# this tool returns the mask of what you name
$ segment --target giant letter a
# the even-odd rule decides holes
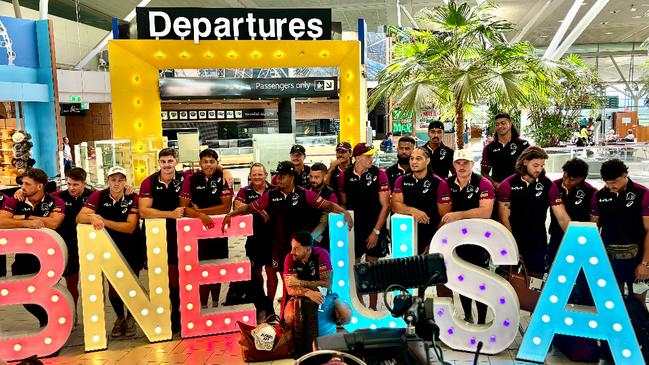
[[[517,358],[538,362],[543,362],[555,334],[559,334],[607,340],[616,364],[643,364],[644,360],[603,244],[596,226],[591,223],[571,223],[565,235],[521,346]],[[597,313],[575,310],[567,310],[566,306],[580,269],[584,271],[597,309]]]

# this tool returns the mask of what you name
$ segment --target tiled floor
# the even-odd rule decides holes
[[[88,353],[84,353],[83,338],[83,328],[81,322],[74,329],[67,343],[61,350],[57,357],[43,359],[45,364],[78,365],[89,365],[140,364],[144,365],[163,364],[225,364],[230,365],[243,364],[238,343],[239,334],[231,334],[189,339],[181,339],[177,336],[171,341],[159,343],[149,343],[140,330],[135,338],[109,340],[108,350]],[[0,334],[4,331],[15,331],[21,329],[36,328],[37,324],[33,317],[20,306],[0,307]],[[514,361],[521,339],[520,334],[507,351],[495,356],[482,356],[479,363],[485,365],[526,364],[526,362]],[[446,361],[455,365],[468,365],[473,363],[473,354],[454,351],[444,347],[444,356]],[[562,353],[549,353],[546,363],[562,365],[571,363]],[[243,254],[243,238],[230,240],[230,250],[232,257]],[[115,317],[109,303],[107,303],[107,333],[109,333]],[[525,328],[529,321],[529,315],[523,312],[521,322]],[[272,361],[272,365],[293,363],[291,359]],[[222,289],[221,300],[225,299],[226,285]],[[146,271],[142,273],[141,279],[145,280]]]

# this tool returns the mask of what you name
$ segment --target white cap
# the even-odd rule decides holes
[[[469,149],[460,149],[462,150],[458,150],[454,151],[453,163],[454,162],[460,160],[464,160],[473,161],[473,155]]]
[[[267,323],[262,323],[252,330],[251,334],[254,339],[255,346],[257,350],[264,351],[271,351],[274,345],[274,341],[277,334],[275,328],[271,325]]]
[[[123,167],[119,166],[113,166],[108,170],[107,177],[109,177],[113,175],[118,173],[124,175],[122,176],[127,177],[128,176],[126,171]]]

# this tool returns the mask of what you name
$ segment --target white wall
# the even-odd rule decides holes
[[[108,32],[100,29],[55,16],[49,15],[49,18],[53,23],[55,48],[57,65],[58,67],[67,68],[74,66],[93,48],[97,45],[102,38],[108,34]],[[0,1],[0,16],[14,17],[14,11],[11,2]],[[25,7],[21,7],[23,18],[35,20],[39,19],[39,12]],[[89,69],[96,69],[96,63],[91,63],[86,67]]]
[[[58,70],[57,71],[59,98],[59,102],[70,102],[70,96],[81,96],[83,102],[96,103],[102,103],[111,102],[110,76],[108,72],[88,71]]]

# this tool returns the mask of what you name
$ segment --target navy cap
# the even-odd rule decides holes
[[[296,153],[300,153],[305,155],[305,149],[302,145],[296,144],[291,147],[290,154]]]
[[[296,170],[294,164],[290,161],[283,161],[278,164],[278,165],[276,169],[276,173],[279,174],[287,174],[296,175]]]
[[[442,122],[440,121],[434,121],[430,123],[428,127],[428,130],[436,129],[440,129],[444,130],[444,126]]]

